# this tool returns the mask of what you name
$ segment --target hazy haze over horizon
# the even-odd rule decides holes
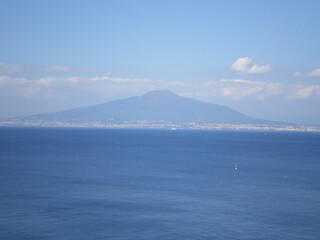
[[[168,89],[182,96],[190,97],[206,102],[228,106],[252,117],[280,121],[320,124],[320,31],[319,1],[138,1],[65,1],[61,2],[37,1],[0,0],[0,20],[1,24],[0,53],[0,118],[33,114],[93,105],[114,100],[141,95],[151,90]]]

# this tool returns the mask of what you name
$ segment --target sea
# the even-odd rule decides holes
[[[0,127],[0,240],[42,240],[145,240],[154,239],[158,240],[243,239],[265,240],[320,239],[320,133],[300,132],[176,130],[61,128]]]

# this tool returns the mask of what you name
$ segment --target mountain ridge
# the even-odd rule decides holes
[[[135,121],[163,121],[177,123],[195,122],[204,123],[218,123],[241,124],[255,124],[270,123],[272,121],[260,120],[249,117],[240,112],[225,106],[202,102],[195,99],[180,96],[166,89],[147,92],[141,96],[136,96],[91,106],[71,109],[57,112],[46,113],[29,116],[21,118],[27,121],[35,120],[45,122],[51,122],[55,121],[71,123],[72,122],[77,123],[94,122],[109,123]]]
[[[269,130],[276,131],[313,131],[320,132],[320,127],[311,125],[301,125],[257,119],[249,117],[240,112],[228,107],[220,105],[202,102],[193,98],[183,97],[165,89],[148,92],[140,96],[136,96],[86,107],[75,108],[67,110],[12,118],[0,119],[0,126],[8,126],[63,127],[87,127],[110,128],[143,128],[148,129],[152,128],[161,129],[197,129],[220,130],[260,130],[265,131]]]

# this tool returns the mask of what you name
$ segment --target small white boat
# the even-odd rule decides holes
[[[236,171],[238,170],[237,163],[234,168],[235,172]]]

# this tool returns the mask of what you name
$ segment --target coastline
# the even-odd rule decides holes
[[[5,126],[28,127],[55,127],[78,128],[100,128],[143,129],[157,129],[180,130],[224,130],[265,131],[283,131],[316,132],[320,132],[320,126],[314,125],[292,124],[281,124],[277,125],[265,124],[240,124],[218,123],[200,123],[194,122],[180,123],[176,123],[161,121],[130,121],[114,123],[92,122],[85,122],[81,123],[77,122],[62,122],[54,121],[56,122],[33,121],[1,121],[0,126],[5,127]]]

